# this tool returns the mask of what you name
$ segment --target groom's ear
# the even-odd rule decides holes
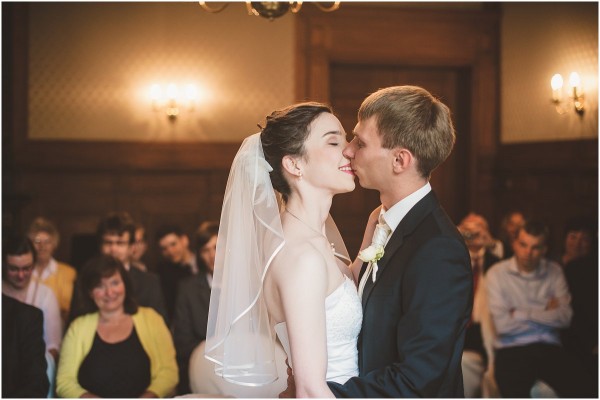
[[[392,150],[393,160],[393,170],[396,174],[406,170],[411,167],[415,163],[415,159],[412,153],[407,149],[398,147]]]
[[[297,177],[300,173],[300,169],[298,166],[297,160],[293,157],[289,155],[287,155],[282,158],[282,165],[285,170],[289,173]]]

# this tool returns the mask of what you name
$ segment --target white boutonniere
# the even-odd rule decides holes
[[[384,254],[384,247],[380,245],[376,245],[372,244],[359,252],[358,256],[363,262],[367,262],[374,263],[381,259]]]
[[[370,246],[359,252],[358,257],[364,262],[368,262],[372,268],[372,281],[375,282],[378,269],[377,261],[383,257],[384,253],[384,247],[381,245],[371,244]]]

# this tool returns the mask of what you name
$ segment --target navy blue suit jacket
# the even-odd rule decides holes
[[[472,307],[473,285],[469,254],[460,233],[441,207],[434,193],[430,192],[411,209],[396,228],[386,246],[384,256],[378,263],[379,270],[375,284],[370,277],[363,292],[363,324],[358,343],[360,376],[351,379],[343,385],[328,383],[336,397],[464,397],[461,363],[465,333]]]

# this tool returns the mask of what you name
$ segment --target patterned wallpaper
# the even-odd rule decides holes
[[[561,140],[574,140],[598,137],[598,2],[576,3],[529,3],[511,2],[503,4],[503,15],[501,39],[501,139],[503,143]],[[580,74],[586,98],[586,110],[582,118],[569,109],[567,113],[559,116],[551,102],[550,80],[555,73],[561,73],[567,88],[569,76],[573,70]]]
[[[202,10],[197,3],[112,3],[44,3],[30,3],[29,102],[29,137],[33,139],[179,141],[239,141],[255,130],[271,110],[294,102],[294,15],[287,15],[272,22],[261,18],[248,16],[243,3],[233,3],[222,13],[210,14]],[[504,2],[502,6],[500,101],[500,136],[503,143],[593,138],[598,137],[598,3],[541,3]],[[203,93],[202,102],[191,112],[182,111],[176,123],[169,123],[164,114],[152,111],[147,95],[150,84],[155,83],[195,83]],[[586,94],[586,112],[582,118],[571,112],[559,116],[550,101],[550,77],[559,71],[566,80],[573,69],[581,74]]]
[[[264,122],[264,117],[274,109],[294,101],[293,40],[293,15],[287,15],[272,22],[265,19],[248,15],[243,3],[232,4],[220,14],[211,14],[202,10],[197,2],[179,3],[77,3],[30,3],[29,102],[29,137],[35,139],[150,141],[238,141],[257,130],[256,124]],[[194,83],[202,94],[202,101],[190,112],[183,110],[175,123],[170,123],[164,113],[152,111],[148,93],[152,83],[172,83],[181,84]]]

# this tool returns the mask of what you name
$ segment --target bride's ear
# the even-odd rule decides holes
[[[282,162],[283,168],[290,174],[294,176],[301,176],[302,174],[297,161],[295,158],[289,155],[287,155],[283,157]]]

